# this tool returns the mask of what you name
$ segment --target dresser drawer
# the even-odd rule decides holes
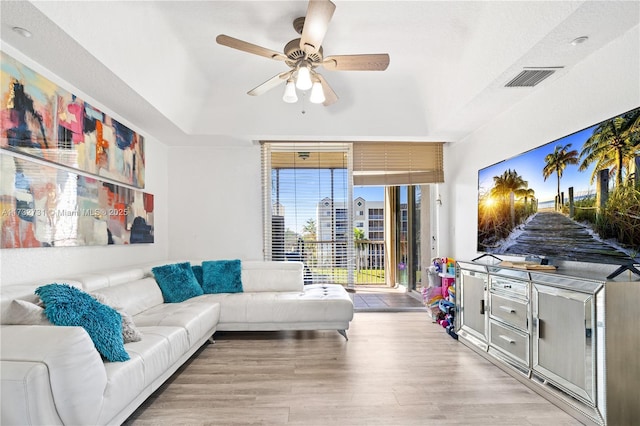
[[[528,331],[528,303],[504,297],[497,294],[491,293],[490,296],[490,315],[524,331]]]
[[[529,296],[529,282],[517,280],[494,276],[490,277],[490,290],[495,291],[513,294],[525,299],[528,300]]]
[[[493,320],[490,320],[490,345],[508,354],[512,357],[523,363],[527,366],[529,366],[529,340],[528,336],[524,334],[511,329]]]

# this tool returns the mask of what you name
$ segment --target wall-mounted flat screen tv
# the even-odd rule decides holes
[[[536,256],[557,260],[604,263],[622,265],[634,265],[640,257],[640,107],[480,170],[478,176],[478,224],[477,247],[479,252],[497,255]]]

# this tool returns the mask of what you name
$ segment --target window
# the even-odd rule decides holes
[[[370,220],[369,223],[369,230],[372,231],[378,231],[383,232],[384,230],[384,220]]]
[[[384,209],[380,208],[371,208],[373,209],[369,209],[369,216],[368,216],[370,220],[374,219],[378,219],[383,220],[384,218]]]
[[[351,144],[315,143],[262,142],[264,230],[264,257],[268,260],[299,260],[305,263],[305,283],[329,282],[352,285],[354,280],[353,263],[349,261],[353,256],[352,176],[350,166]]]
[[[443,142],[355,142],[351,143],[309,142],[262,142],[264,240],[264,258],[273,260],[300,259],[304,261],[306,276],[310,274],[315,282],[353,283],[355,268],[352,264],[359,262],[359,267],[370,265],[383,265],[385,259],[395,262],[404,254],[407,259],[401,262],[410,264],[412,249],[395,253],[396,238],[399,242],[403,235],[413,235],[417,223],[413,201],[394,196],[392,205],[389,190],[400,185],[416,185],[443,182]],[[385,201],[358,196],[353,199],[353,185],[368,187],[384,186]],[[365,250],[359,247],[365,255],[354,256],[354,218],[357,226],[373,244]],[[367,253],[381,254],[377,260],[369,262]],[[393,221],[385,220],[385,214],[390,215],[393,210]],[[419,266],[418,261],[412,263]]]

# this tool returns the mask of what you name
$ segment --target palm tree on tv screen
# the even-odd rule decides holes
[[[490,192],[490,196],[498,198],[507,199],[508,197],[511,219],[511,227],[515,227],[515,195],[528,188],[528,182],[519,175],[516,170],[507,169],[502,175],[493,177],[494,185]]]
[[[516,170],[507,169],[509,170],[504,171],[502,175],[493,177],[494,185],[491,191],[491,195],[497,197],[510,197],[512,193],[514,193],[519,190],[528,188],[528,182],[523,179],[523,177],[518,174]]]
[[[535,199],[535,190],[531,188],[526,188],[522,189],[519,189],[515,191],[515,195],[520,198],[524,200],[524,204],[526,208],[527,207],[529,202],[533,203]]]
[[[584,159],[579,167],[580,172],[585,170],[594,162],[595,166],[591,179],[592,183],[599,170],[610,169],[610,176],[615,176],[616,186],[619,187],[623,182],[623,169],[629,170],[629,164],[636,156],[640,155],[640,108],[601,123],[595,128],[591,137],[584,143],[581,154]]]
[[[558,145],[554,148],[554,152],[545,156],[545,162],[546,164],[543,169],[543,177],[545,181],[553,174],[555,173],[557,177],[557,185],[556,210],[560,210],[561,206],[560,182],[564,171],[567,165],[577,165],[579,162],[579,155],[577,150],[569,150],[572,144],[570,143],[564,146]]]

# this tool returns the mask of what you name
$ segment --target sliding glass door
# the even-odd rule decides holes
[[[395,194],[394,215],[395,220],[391,221],[396,228],[390,233],[395,236],[395,251],[396,283],[410,291],[419,289],[421,285],[421,268],[420,237],[421,233],[420,220],[420,211],[421,191],[419,186],[399,186],[391,188]]]

